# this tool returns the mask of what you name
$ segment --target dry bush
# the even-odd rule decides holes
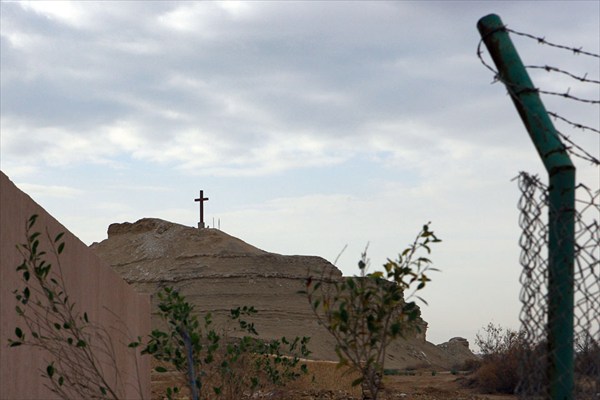
[[[342,391],[347,392],[350,396],[357,397],[361,397],[361,386],[352,386],[352,382],[360,376],[357,372],[347,372],[346,367],[338,368],[338,362],[328,361],[316,361],[302,360],[307,364],[308,370],[308,374],[301,377],[295,381],[288,383],[285,387],[291,390],[323,390]]]
[[[585,376],[600,378],[600,342],[594,338],[590,333],[587,332],[577,337],[576,342],[575,369],[576,373]]]
[[[515,391],[519,382],[519,354],[521,350],[516,345],[496,357],[484,359],[476,372],[475,379],[476,386],[484,393],[500,393],[513,394]]]
[[[477,370],[481,367],[482,363],[482,361],[478,359],[467,359],[461,364],[456,369],[460,371],[473,372]]]
[[[477,388],[484,393],[499,393],[514,394],[520,380],[519,371],[521,357],[526,350],[524,339],[522,333],[508,329],[504,330],[502,327],[496,326],[491,323],[484,330],[483,334],[478,333],[476,336],[476,344],[480,347],[482,354],[482,358],[477,369],[477,362],[472,365],[476,370],[472,378],[469,383]]]

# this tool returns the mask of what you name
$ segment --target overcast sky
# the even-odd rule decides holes
[[[517,329],[519,307],[518,189],[512,179],[522,170],[545,176],[542,165],[502,85],[492,84],[493,74],[481,65],[476,55],[478,19],[494,11],[509,27],[560,43],[600,53],[600,1],[294,2],[5,2],[1,2],[1,170],[87,244],[105,239],[108,224],[155,217],[195,227],[198,221],[198,203],[193,202],[201,188],[210,199],[205,206],[207,224],[220,223],[222,230],[269,252],[322,256],[332,262],[347,243],[348,247],[337,264],[345,274],[357,273],[356,262],[368,242],[372,269],[399,253],[427,221],[444,242],[433,248],[432,260],[441,271],[421,294],[429,303],[422,311],[430,326],[427,338],[437,344],[459,335],[472,341],[476,332],[490,321]],[[553,65],[598,79],[598,61],[539,45],[535,41],[518,37],[513,39],[526,64]],[[543,71],[531,74],[538,87],[599,99],[598,86],[579,85]],[[547,108],[598,128],[598,107],[549,98]],[[598,156],[598,136],[574,130],[571,137]],[[582,164],[578,176],[597,188],[598,170]]]

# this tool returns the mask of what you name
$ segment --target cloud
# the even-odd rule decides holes
[[[485,142],[513,148],[512,142],[500,139],[500,135],[481,135],[477,129],[506,130],[505,121],[490,127],[488,113],[499,106],[514,114],[508,101],[500,95],[490,100],[477,83],[491,80],[489,73],[479,65],[473,53],[478,37],[473,25],[451,30],[451,16],[456,17],[455,6],[375,3],[366,8],[352,3],[335,4],[203,3],[176,2],[167,4],[152,3],[144,7],[128,3],[125,8],[61,3],[59,8],[37,3],[3,4],[3,70],[2,113],[8,153],[25,154],[23,135],[27,131],[29,147],[44,150],[39,160],[49,163],[111,162],[111,158],[131,157],[191,171],[220,175],[267,175],[295,168],[339,164],[359,154],[378,160],[383,152],[411,163],[427,140],[435,150],[434,137],[447,136],[452,129],[453,143]],[[439,23],[423,30],[418,21],[429,14]],[[472,43],[456,40],[468,30]],[[443,32],[445,40],[434,39]]]

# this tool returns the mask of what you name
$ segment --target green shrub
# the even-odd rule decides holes
[[[401,374],[401,371],[398,369],[384,369],[383,373],[384,373],[385,376],[396,376]]]
[[[228,339],[227,332],[217,332],[212,326],[212,319],[210,314],[205,315],[201,323],[195,313],[194,308],[177,290],[167,287],[158,294],[160,302],[158,306],[161,316],[167,324],[167,331],[153,330],[141,354],[151,354],[156,360],[169,363],[186,378],[186,385],[193,400],[208,398],[237,399],[252,393],[268,384],[282,385],[308,372],[306,364],[300,364],[300,356],[307,357],[310,353],[307,347],[309,338],[305,337],[289,340],[284,337],[277,340],[266,341],[258,338],[254,325],[243,318],[256,314],[256,310],[252,307],[244,306],[231,310],[230,317],[246,335],[239,339]],[[166,393],[167,400],[178,397],[181,392],[180,387],[169,387]],[[158,366],[156,372],[168,372],[164,366]],[[142,345],[141,339],[129,345],[135,347]]]
[[[430,245],[440,241],[426,224],[421,230],[412,243],[394,261],[390,260],[384,264],[384,270],[371,273],[366,272],[368,264],[365,252],[358,264],[360,272],[360,276],[346,277],[339,281],[330,276],[307,277],[305,294],[320,324],[326,328],[336,341],[335,349],[341,366],[346,366],[352,371],[359,373],[361,377],[353,381],[354,385],[362,384],[363,397],[367,395],[376,400],[380,389],[380,381],[384,371],[384,362],[387,348],[393,340],[409,332],[420,329],[417,323],[421,313],[414,301],[406,301],[417,292],[424,288],[429,279],[426,273],[431,270],[431,260],[419,254],[423,251],[430,253]],[[404,293],[410,289],[414,290],[406,299]]]

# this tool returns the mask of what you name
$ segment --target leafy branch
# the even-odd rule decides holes
[[[430,244],[441,242],[426,224],[411,244],[398,256],[397,260],[387,260],[382,271],[367,273],[368,261],[364,252],[359,263],[360,275],[336,280],[331,276],[307,277],[304,292],[320,324],[325,327],[336,341],[336,350],[340,366],[348,367],[348,371],[358,372],[360,376],[352,385],[362,384],[363,398],[369,397],[376,400],[381,387],[381,377],[383,373],[387,347],[397,338],[409,332],[419,330],[418,319],[421,313],[414,301],[406,301],[412,297],[425,301],[415,294],[424,288],[429,280],[427,272],[437,270],[431,267],[431,259],[420,255],[423,251],[430,254]],[[417,284],[413,291],[405,300],[404,293]]]
[[[158,293],[160,317],[168,324],[165,332],[159,329],[153,330],[142,350],[142,354],[150,354],[157,360],[171,365],[186,378],[186,386],[193,400],[209,398],[238,399],[250,395],[267,384],[282,385],[308,372],[306,364],[300,364],[300,357],[307,357],[310,352],[307,347],[309,337],[297,337],[291,341],[283,337],[277,340],[266,341],[256,337],[258,334],[253,324],[243,318],[256,314],[254,307],[239,307],[230,311],[230,320],[235,321],[245,335],[238,339],[229,337],[227,331],[219,332],[213,328],[212,314],[206,314],[200,321],[194,311],[194,307],[176,289],[167,287]],[[166,389],[166,399],[173,399],[182,392],[182,388],[174,386]],[[168,372],[167,368],[161,365],[154,369],[158,372]],[[142,346],[141,337],[137,342],[131,343],[131,347]]]
[[[42,372],[42,376],[47,378],[46,386],[53,392],[65,399],[118,399],[123,388],[122,375],[117,371],[116,352],[112,338],[106,328],[91,323],[87,313],[78,311],[68,294],[59,255],[64,251],[66,243],[62,240],[64,233],[60,233],[52,239],[47,230],[46,236],[50,245],[50,254],[55,261],[57,269],[47,260],[48,254],[40,249],[41,233],[32,231],[38,216],[33,214],[26,223],[26,242],[16,246],[24,261],[15,270],[20,273],[24,286],[13,291],[18,304],[14,309],[22,319],[24,327],[15,327],[15,339],[9,339],[9,347],[29,346],[43,350],[49,353],[51,360]],[[142,393],[138,380],[138,393]]]

